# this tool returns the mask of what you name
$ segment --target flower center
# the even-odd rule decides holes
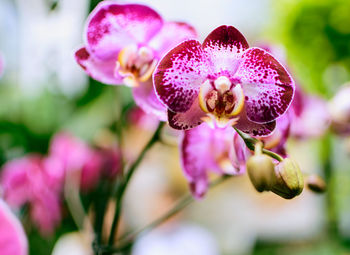
[[[232,119],[232,117],[236,116],[242,111],[244,104],[244,96],[243,91],[240,84],[233,85],[227,76],[220,76],[214,81],[207,80],[206,82],[201,85],[199,96],[199,101],[201,109],[205,112],[209,114],[213,115],[218,119],[224,118],[225,119]]]
[[[118,56],[117,69],[120,75],[124,76],[124,80],[125,85],[133,87],[138,86],[140,82],[144,82],[148,80],[151,76],[156,66],[157,62],[154,58],[154,52],[149,48],[144,46],[140,47],[135,45],[131,45],[126,47],[121,50]]]

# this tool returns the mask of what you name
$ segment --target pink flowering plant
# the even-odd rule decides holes
[[[37,231],[47,241],[55,235],[67,221],[75,225],[69,230],[79,231],[88,247],[89,254],[130,254],[133,246],[140,236],[160,225],[193,202],[204,199],[211,189],[228,179],[245,175],[257,192],[271,192],[285,199],[292,199],[301,194],[305,187],[320,193],[326,190],[326,184],[320,176],[306,174],[292,157],[287,144],[292,139],[300,141],[328,136],[330,131],[343,136],[350,135],[350,85],[346,85],[328,102],[321,97],[306,93],[294,80],[285,58],[274,51],[272,46],[260,47],[250,47],[246,39],[238,29],[230,25],[221,25],[207,35],[199,35],[192,25],[178,21],[169,21],[149,6],[138,4],[123,4],[116,1],[105,0],[98,3],[88,16],[83,33],[83,46],[77,48],[73,57],[83,73],[102,84],[113,85],[109,89],[117,94],[116,98],[117,110],[111,114],[105,112],[99,116],[114,115],[111,123],[107,124],[88,141],[70,131],[70,123],[52,131],[46,138],[45,149],[39,152],[35,149],[23,152],[17,157],[5,155],[0,176],[0,238],[15,244],[9,247],[0,241],[0,254],[28,254],[28,243],[25,234]],[[148,152],[156,143],[173,144],[175,139],[179,154],[179,160],[188,193],[162,216],[137,230],[122,221],[125,194],[135,173]],[[138,143],[127,136],[132,132],[138,133],[138,140],[145,140],[141,150],[136,149]],[[82,128],[88,133],[90,126],[86,125]],[[0,76],[3,65],[0,57]],[[23,221],[22,226],[14,213]]]

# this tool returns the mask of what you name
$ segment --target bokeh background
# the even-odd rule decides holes
[[[82,43],[83,26],[87,15],[99,1],[92,0],[0,0],[0,51],[6,65],[0,84],[0,164],[32,152],[47,153],[50,139],[57,131],[66,130],[92,144],[98,135],[106,131],[116,132],[116,124],[121,112],[133,106],[131,94],[128,88],[108,86],[88,78],[74,60],[73,53]],[[303,141],[289,141],[288,148],[290,153],[300,164],[305,173],[318,173],[326,179],[329,185],[327,193],[320,195],[307,190],[291,201],[287,201],[273,194],[258,194],[253,188],[246,176],[234,178],[209,192],[206,198],[193,204],[165,226],[139,240],[134,249],[134,254],[192,254],[190,249],[203,248],[202,254],[350,254],[350,160],[349,139],[328,134],[318,139]],[[145,3],[159,12],[167,20],[178,20],[188,22],[197,28],[201,39],[218,26],[224,24],[233,25],[245,35],[251,46],[267,44],[279,47],[286,58],[290,71],[295,79],[305,91],[330,99],[343,83],[350,81],[350,1],[344,0],[143,0],[136,3]],[[137,228],[154,219],[172,205],[188,188],[180,166],[176,139],[170,139],[166,143],[158,145],[152,149],[139,169],[127,194],[122,224]],[[53,235],[43,237],[33,228],[26,228],[29,240],[30,254],[42,255],[51,253],[56,242],[62,234],[77,230],[73,221],[67,214]],[[132,158],[140,150],[152,133],[146,128],[131,125],[123,134],[124,152]],[[158,247],[158,251],[151,251],[153,247]]]

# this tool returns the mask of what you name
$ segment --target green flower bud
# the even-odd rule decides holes
[[[290,199],[293,198],[301,193],[304,187],[304,182],[303,175],[297,163],[289,158],[286,158],[275,167],[275,175],[273,183],[271,186],[271,191],[280,196],[286,199]]]
[[[317,193],[321,193],[325,192],[326,188],[326,184],[325,181],[318,175],[314,174],[309,176],[308,176],[306,181],[307,185],[308,188],[312,191]]]
[[[269,156],[262,154],[258,155],[255,155],[249,158],[246,164],[247,171],[250,179],[257,191],[261,192],[265,191],[269,191],[273,180],[274,180],[274,165],[271,158]]]

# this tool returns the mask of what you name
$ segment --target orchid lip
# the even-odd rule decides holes
[[[116,64],[116,69],[120,75],[125,76],[123,82],[128,86],[133,87],[137,87],[139,84],[139,82],[145,82],[150,79],[156,67],[158,60],[154,59],[154,55],[152,50],[145,46],[138,47],[137,45],[130,45],[125,47],[120,51],[118,56],[118,60]]]
[[[225,76],[220,76],[214,81],[208,80],[204,82],[200,88],[199,99],[199,104],[202,110],[207,113],[214,116],[219,120],[226,119],[230,119],[235,116],[239,115],[243,109],[244,103],[244,94],[240,84],[232,85],[231,81]]]

